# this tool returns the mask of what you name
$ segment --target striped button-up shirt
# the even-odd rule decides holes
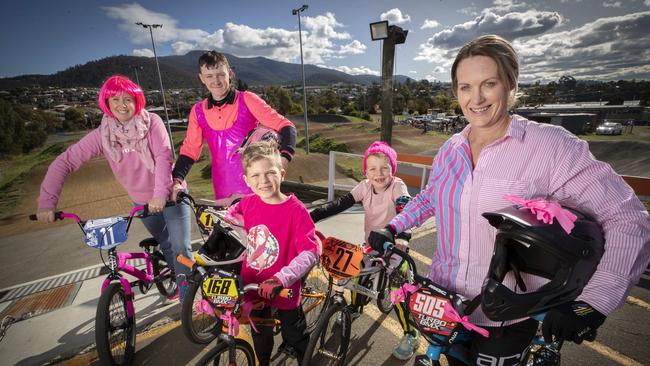
[[[487,274],[493,250],[496,231],[481,214],[513,205],[502,197],[508,193],[527,199],[543,197],[576,209],[596,219],[603,229],[605,237],[605,253],[595,273],[578,299],[585,301],[605,315],[623,304],[625,298],[646,267],[650,258],[650,220],[648,213],[633,191],[607,163],[596,160],[590,152],[587,143],[560,127],[529,121],[519,115],[513,115],[508,131],[504,136],[483,149],[474,168],[468,138],[471,125],[453,136],[443,145],[434,159],[428,185],[389,223],[399,232],[418,226],[435,214],[438,231],[438,244],[428,276],[435,282],[471,299],[480,293],[483,281]],[[472,315],[472,320],[480,325],[495,326],[502,324],[490,321],[479,308]],[[530,275],[522,274],[530,292],[540,287],[546,280]],[[514,290],[514,278],[510,272],[502,282]]]

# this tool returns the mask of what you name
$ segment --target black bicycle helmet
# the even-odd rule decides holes
[[[495,246],[488,273],[483,285],[481,296],[481,306],[486,316],[495,321],[513,320],[538,314],[563,303],[574,300],[581,292],[595,271],[604,251],[604,240],[601,228],[594,220],[574,210],[568,209],[577,216],[573,229],[569,235],[556,220],[551,224],[545,224],[527,209],[512,206],[496,212],[484,213],[490,224],[498,229],[495,241]],[[527,273],[548,279],[549,282],[534,291],[528,292],[520,273]],[[505,286],[502,281],[511,270],[516,280],[518,293]]]
[[[221,269],[229,272],[240,273],[242,265],[246,252],[245,246],[242,239],[234,230],[234,229],[223,224],[220,221],[214,224],[213,230],[207,241],[201,247],[194,257],[199,265],[210,266],[216,266]]]

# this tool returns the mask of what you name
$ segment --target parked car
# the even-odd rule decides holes
[[[622,134],[623,128],[623,127],[620,123],[610,122],[604,122],[604,123],[596,128],[596,134],[609,135],[618,135]]]

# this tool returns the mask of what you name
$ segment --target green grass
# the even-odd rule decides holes
[[[362,165],[359,158],[342,156],[337,158],[337,165],[341,170],[343,174],[358,181],[365,179],[363,171]]]
[[[31,153],[16,156],[2,162],[2,176],[0,180],[0,211],[4,214],[1,216],[6,216],[11,214],[13,209],[22,198],[24,181],[32,170],[36,167],[42,164],[51,162],[57,156],[64,151],[65,147],[64,143],[55,143],[43,149],[40,149]]]

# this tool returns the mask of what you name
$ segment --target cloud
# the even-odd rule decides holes
[[[133,24],[139,22],[150,24],[162,24],[164,27],[154,29],[154,38],[157,43],[169,43],[174,54],[180,55],[192,50],[214,49],[241,57],[262,56],[281,61],[290,62],[300,59],[299,35],[297,29],[268,28],[254,28],[247,25],[228,22],[222,28],[210,32],[200,29],[179,27],[177,20],[167,14],[151,11],[136,3],[112,7],[108,6],[101,8],[109,18],[118,20],[117,28],[127,33],[134,44],[145,45],[151,42],[149,31]],[[367,48],[362,42],[353,39],[349,33],[340,30],[345,26],[336,20],[335,14],[327,12],[318,16],[302,16],[302,33],[303,51],[305,62],[316,64],[332,59],[343,58],[347,55],[364,54]],[[139,55],[146,51],[139,49],[134,51],[134,55]]]
[[[477,16],[479,14],[478,9],[478,8],[474,6],[470,6],[468,7],[462,8],[456,11],[461,14],[473,16]]]
[[[512,12],[504,15],[500,15],[490,10],[486,10],[481,15],[470,21],[443,30],[433,35],[425,44],[428,47],[458,48],[480,35],[485,34],[498,34],[505,38],[510,40],[518,38],[539,35],[563,23],[563,17],[557,12],[530,10],[523,12]]]
[[[622,7],[622,3],[619,1],[604,1],[602,5],[606,8],[620,8]]]
[[[578,78],[588,78],[612,80],[620,78],[650,78],[650,65],[647,61],[650,57],[650,34],[646,31],[650,26],[650,11],[612,17],[601,18],[571,30],[546,34],[535,38],[518,40],[513,43],[521,57],[522,74],[533,75],[546,80],[555,80],[566,73]]]
[[[373,75],[377,76],[380,75],[379,71],[374,70],[364,66],[355,67],[341,66],[335,66],[319,65],[317,66],[336,70],[352,75]]]
[[[420,28],[421,29],[427,29],[439,27],[441,24],[435,20],[426,19]]]
[[[416,74],[419,72],[414,70],[409,70],[408,73],[412,74]]]
[[[154,53],[151,49],[145,48],[141,48],[143,49],[135,49],[133,50],[133,54],[134,56],[147,57],[154,57]]]
[[[600,18],[580,26],[560,31],[555,29],[566,22],[560,14],[553,12],[530,10],[499,15],[490,10],[484,12],[473,20],[453,26],[436,33],[420,46],[415,61],[424,61],[449,70],[458,50],[463,44],[481,34],[493,33],[502,35],[512,43],[520,57],[520,77],[522,82],[538,80],[550,81],[557,80],[561,75],[570,74],[577,78],[611,80],[636,78],[641,80],[650,78],[650,34],[650,11],[632,13],[624,15]],[[432,74],[441,70],[434,70]]]
[[[402,14],[401,10],[398,8],[394,8],[390,10],[381,14],[380,16],[380,20],[388,20],[389,22],[390,23],[395,24],[399,24],[403,23],[410,22],[411,20],[410,16],[406,14]]]
[[[208,36],[208,32],[198,29],[182,29],[177,27],[177,21],[168,15],[149,10],[136,3],[110,7],[101,7],[108,17],[120,21],[118,28],[128,34],[132,42],[136,44],[146,44],[151,43],[150,32],[142,27],[134,24],[140,22],[147,24],[162,24],[162,28],[155,28],[153,31],[155,42],[168,42],[177,40],[190,41],[198,41]]]
[[[368,47],[357,40],[355,40],[350,43],[342,46],[341,47],[339,53],[340,54],[363,54],[367,48]]]

